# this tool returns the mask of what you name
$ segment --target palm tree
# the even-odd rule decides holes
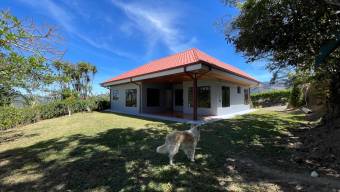
[[[80,87],[79,93],[81,94],[84,99],[87,99],[90,94],[91,94],[92,86],[91,82],[93,82],[94,76],[97,71],[97,68],[93,65],[87,62],[80,62],[76,65],[78,66],[78,71],[79,79],[77,79]]]

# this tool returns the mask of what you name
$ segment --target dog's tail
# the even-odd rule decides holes
[[[166,144],[163,145],[159,146],[158,146],[156,150],[157,153],[159,153],[163,154],[168,152],[168,150]]]

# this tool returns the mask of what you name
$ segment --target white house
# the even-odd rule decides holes
[[[250,109],[250,88],[254,86],[258,85],[258,81],[246,73],[235,67],[224,63],[195,48],[172,55],[153,61],[142,66],[122,74],[102,83],[101,85],[110,89],[111,110],[116,112],[139,115],[143,115],[147,114],[177,118],[196,120],[209,116],[220,116],[245,111]]]

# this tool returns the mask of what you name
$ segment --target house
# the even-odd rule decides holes
[[[195,120],[209,116],[219,116],[250,110],[250,88],[258,85],[259,82],[254,78],[246,73],[235,67],[224,63],[195,48],[188,50],[153,61],[101,83],[102,86],[110,89],[111,110],[116,112],[139,115],[146,114],[165,116]]]

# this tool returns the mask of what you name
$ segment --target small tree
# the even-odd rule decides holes
[[[1,11],[0,14],[0,87],[4,90],[14,90],[17,92],[25,91],[32,96],[35,91],[44,89],[46,85],[50,84],[53,80],[53,75],[50,69],[49,59],[62,54],[63,53],[54,48],[53,43],[57,42],[58,37],[55,35],[55,31],[52,27],[44,28],[37,28],[33,22],[22,22],[16,17],[5,11]],[[0,92],[0,97],[6,97],[6,92]]]
[[[74,105],[79,98],[77,93],[69,89],[64,89],[62,92],[62,98],[66,103],[69,117],[70,115],[71,117],[73,106],[74,108]]]

